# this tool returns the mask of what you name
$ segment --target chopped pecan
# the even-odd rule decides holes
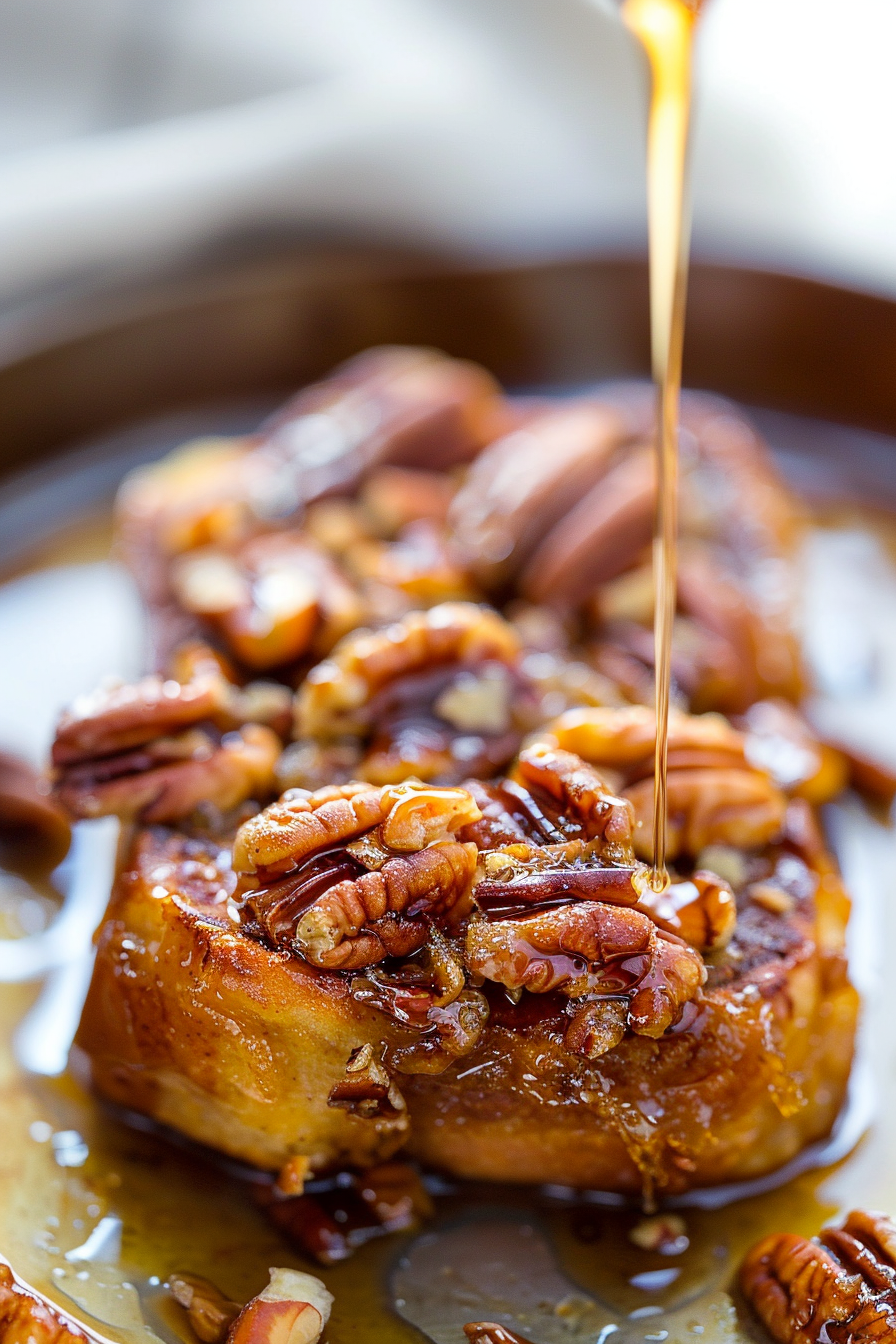
[[[432,1217],[434,1210],[432,1200],[416,1168],[409,1163],[400,1161],[389,1161],[367,1169],[358,1177],[358,1189],[361,1197],[384,1227],[389,1231],[407,1230]]]
[[[189,552],[174,565],[170,582],[181,607],[210,624],[242,664],[253,669],[269,669],[292,662],[307,652],[323,655],[364,617],[363,601],[329,557],[299,532],[280,532],[254,538],[236,548],[206,547]]]
[[[449,511],[458,548],[473,558],[478,571],[491,586],[501,585],[523,566],[546,534],[605,472],[628,434],[623,420],[616,412],[596,403],[580,402],[536,414],[510,435],[491,444],[478,458]]]
[[[229,1344],[317,1344],[330,1315],[333,1298],[320,1279],[293,1269],[272,1268],[268,1286],[242,1309],[232,1327],[228,1338]]]
[[[484,1321],[465,1324],[463,1328],[470,1344],[531,1344],[531,1342],[520,1334],[499,1323]]]
[[[405,1115],[406,1107],[404,1100],[382,1060],[378,1058],[372,1044],[366,1043],[353,1051],[346,1065],[344,1078],[329,1090],[328,1105],[348,1110],[352,1114],[365,1118],[385,1117],[392,1118]]]
[[[484,995],[477,991],[458,987],[447,993],[440,993],[414,977],[418,967],[408,966],[410,977],[388,976],[373,970],[351,982],[353,997],[380,1010],[401,1025],[419,1033],[418,1039],[390,1051],[390,1064],[400,1073],[443,1073],[453,1062],[474,1050],[489,1018],[489,1007]]]
[[[173,1273],[168,1276],[168,1289],[174,1299],[185,1311],[191,1327],[203,1344],[223,1344],[234,1321],[241,1311],[240,1305],[230,1300],[208,1279],[191,1274]]]
[[[635,910],[610,906],[600,902],[584,902],[549,910],[520,919],[470,922],[466,936],[466,963],[472,974],[500,983],[512,991],[522,989],[541,994],[556,990],[571,998],[597,994],[629,998],[627,1024],[640,1035],[660,1036],[677,1018],[683,1005],[698,994],[707,974],[701,958],[685,944],[658,931],[647,916]]]
[[[48,868],[54,867],[63,859],[69,848],[71,840],[71,825],[65,810],[49,795],[50,785],[25,761],[7,752],[0,752],[0,850],[33,859],[40,856]]]
[[[449,547],[443,533],[431,523],[421,520],[407,525],[394,541],[360,541],[346,553],[345,561],[350,572],[359,582],[384,586],[402,593],[413,607],[428,607],[442,602],[474,599],[477,595],[475,586],[458,558]]]
[[[57,1306],[17,1279],[7,1263],[0,1258],[0,1337],[4,1344],[88,1344],[105,1344],[101,1336],[75,1320]]]
[[[869,1344],[896,1339],[896,1226],[887,1215],[856,1210],[849,1214],[841,1228],[827,1228],[813,1241],[794,1234],[775,1234],[762,1240],[748,1252],[740,1271],[740,1284],[748,1301],[777,1344]]]

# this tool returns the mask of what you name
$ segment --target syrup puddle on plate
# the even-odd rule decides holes
[[[415,1237],[396,1235],[366,1244],[347,1262],[319,1272],[337,1297],[328,1340],[456,1342],[464,1320],[495,1318],[545,1344],[564,1342],[739,1341],[750,1338],[726,1289],[745,1247],[768,1231],[784,1228],[808,1234],[855,1203],[896,1208],[896,1146],[881,1120],[857,1143],[875,1101],[878,1116],[896,1115],[896,1051],[881,985],[896,946],[896,848],[893,833],[848,798],[829,810],[828,829],[856,901],[850,932],[852,973],[867,1001],[851,1102],[833,1136],[761,1186],[704,1192],[677,1209],[686,1229],[682,1243],[672,1256],[638,1249],[628,1236],[642,1214],[596,1193],[435,1184],[437,1217]],[[239,1300],[262,1288],[270,1264],[310,1267],[280,1239],[253,1201],[249,1184],[209,1156],[171,1143],[159,1134],[132,1129],[100,1107],[70,1072],[53,1078],[73,1028],[89,963],[89,931],[105,900],[114,852],[114,822],[81,827],[73,860],[57,876],[72,939],[59,940],[58,925],[29,931],[28,919],[6,923],[21,938],[0,943],[0,1083],[0,1248],[26,1280],[111,1340],[126,1344],[183,1341],[182,1319],[163,1288],[167,1275],[177,1270],[206,1275]],[[819,708],[835,718],[837,729],[864,740],[871,696],[880,748],[896,757],[896,742],[882,742],[880,723],[896,724],[896,567],[871,526],[851,518],[847,525],[813,531],[806,546],[806,636],[825,695]],[[88,584],[77,618],[88,641],[91,621],[108,621]],[[21,882],[9,900],[33,900],[35,892]],[[20,644],[18,672],[27,665],[28,647]]]

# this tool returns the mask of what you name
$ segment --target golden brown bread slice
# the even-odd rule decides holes
[[[548,745],[528,748],[507,780],[460,789],[355,785],[287,796],[242,829],[237,846],[238,883],[226,847],[159,828],[140,833],[100,930],[96,968],[78,1036],[101,1094],[256,1166],[278,1168],[294,1155],[307,1155],[314,1169],[376,1162],[400,1148],[457,1176],[663,1193],[753,1177],[772,1171],[829,1130],[846,1095],[858,1002],[847,977],[843,946],[849,903],[803,798],[787,803],[775,833],[739,850],[709,808],[697,856],[682,839],[679,879],[662,903],[652,900],[631,849],[637,812],[580,759]],[[678,726],[681,767],[736,755],[744,740],[718,721]],[[439,888],[438,854],[455,855],[469,875],[478,849],[472,893]],[[643,731],[628,715],[616,736],[599,724],[617,757],[641,757]],[[711,859],[727,870],[731,886],[703,870]],[[322,925],[339,936],[318,946]],[[434,858],[422,885],[416,867]]]

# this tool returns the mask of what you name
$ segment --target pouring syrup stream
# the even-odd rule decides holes
[[[652,79],[647,158],[652,368],[658,396],[657,455],[657,507],[653,554],[656,735],[654,807],[654,850],[650,884],[655,891],[662,892],[669,883],[666,861],[668,727],[671,672],[671,647],[677,585],[678,481],[678,427],[690,229],[687,171],[693,37],[700,0],[623,0],[623,20],[644,46],[651,66]]]

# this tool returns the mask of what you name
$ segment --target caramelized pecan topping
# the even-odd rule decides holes
[[[668,853],[671,859],[684,854],[695,858],[708,845],[726,845],[742,849],[758,848],[782,833],[788,800],[766,771],[753,768],[746,757],[746,738],[717,715],[689,716],[674,714],[670,719],[668,791],[669,809]],[[653,746],[655,737],[654,714],[647,707],[633,706],[623,710],[596,708],[568,711],[547,728],[550,739],[578,752],[587,761],[618,775],[622,795],[633,805],[635,816],[634,843],[636,853],[645,860],[651,858],[653,843]]]
[[[848,1215],[842,1227],[825,1229],[813,1241],[794,1234],[775,1234],[762,1240],[748,1252],[741,1269],[740,1282],[744,1295],[777,1344],[869,1344],[896,1339],[896,1225],[884,1214],[855,1210]]]
[[[409,962],[389,976],[374,968],[352,982],[352,997],[376,1008],[418,1036],[410,1044],[397,1047],[390,1052],[390,1064],[400,1073],[442,1073],[454,1062],[474,1050],[488,1021],[489,1009],[485,996],[476,990],[467,989],[463,966],[458,956],[447,952],[447,946],[435,930],[417,962]]]
[[[571,999],[597,994],[628,999],[626,1024],[639,1035],[660,1036],[677,1018],[683,1005],[696,996],[707,976],[701,958],[684,943],[658,931],[649,917],[638,911],[590,901],[560,907],[525,917],[470,922],[466,936],[466,963],[472,974],[504,985],[509,991],[526,990],[532,993],[559,991]]]
[[[183,658],[184,681],[151,676],[134,685],[113,684],[81,699],[60,718],[52,753],[58,798],[74,817],[92,817],[113,814],[150,823],[175,821],[189,817],[197,808],[210,805],[226,813],[251,797],[263,801],[272,791],[280,741],[273,729],[248,719],[255,716],[281,722],[287,691],[260,683],[241,690],[227,681],[217,660],[208,651],[194,650]]]
[[[451,927],[469,912],[476,859],[475,846],[454,841],[454,832],[480,816],[473,798],[463,789],[441,789],[410,783],[381,789],[355,784],[308,794],[295,790],[239,829],[234,848],[234,867],[242,876],[245,920],[275,944],[328,969],[355,970],[389,956],[406,956],[425,944],[432,920]]]

